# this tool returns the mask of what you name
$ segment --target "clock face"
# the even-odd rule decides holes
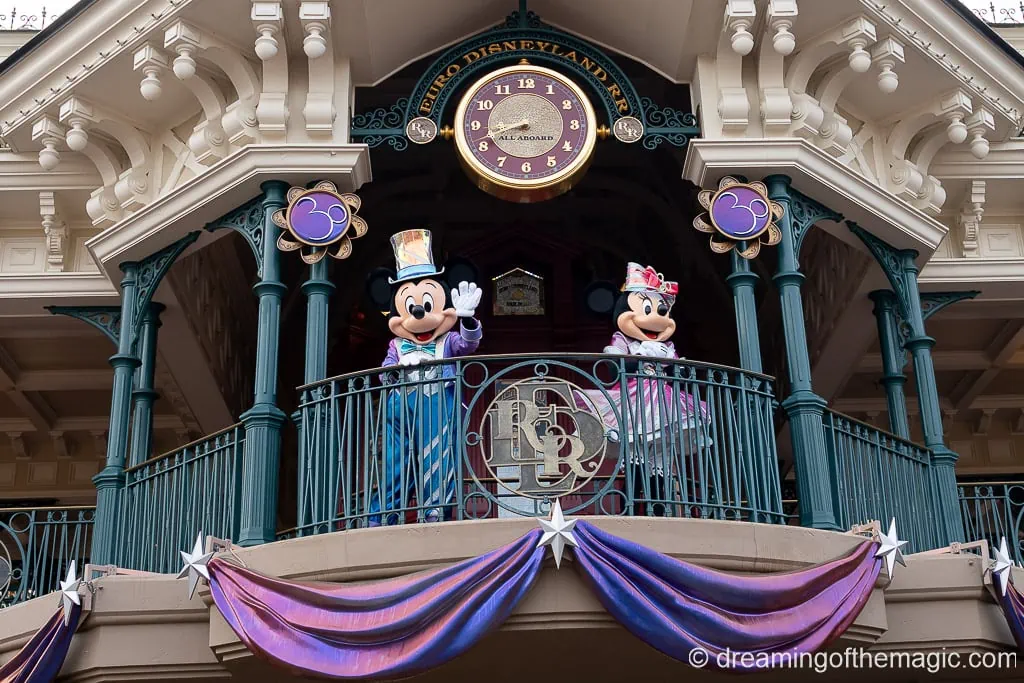
[[[592,105],[579,87],[553,70],[529,65],[521,65],[498,70],[484,77],[471,86],[460,103],[456,116],[456,144],[463,163],[484,189],[498,195],[527,201],[551,197],[567,190],[586,168],[593,150],[596,134],[595,116]]]

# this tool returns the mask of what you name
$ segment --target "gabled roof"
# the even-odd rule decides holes
[[[1024,55],[1003,38],[986,22],[977,15],[959,0],[943,0],[950,8],[971,25],[980,33],[988,39],[1020,66],[1024,69]]]
[[[86,9],[98,0],[81,0],[66,11],[15,51],[0,63],[0,75],[6,71],[46,41]]]

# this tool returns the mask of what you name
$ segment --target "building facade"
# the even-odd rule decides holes
[[[0,386],[0,579],[6,582],[0,648],[10,658],[54,612],[54,592],[72,560],[93,578],[60,680],[283,679],[291,674],[254,655],[203,586],[192,600],[175,576],[198,533],[247,568],[285,580],[372,581],[448,566],[513,542],[559,509],[633,543],[697,565],[748,576],[809,569],[849,553],[895,518],[908,560],[891,578],[882,574],[831,648],[997,655],[1016,652],[988,552],[1005,538],[1011,561],[1024,562],[1024,206],[1018,187],[1024,174],[1024,7],[968,9],[955,0],[636,0],[632,1],[498,0],[83,0],[42,28],[15,20],[0,38]],[[627,676],[643,670],[653,681],[697,674],[630,636],[571,572],[549,563],[502,626],[464,653],[422,677]],[[546,649],[551,667],[509,653]],[[957,681],[995,675],[965,667]]]

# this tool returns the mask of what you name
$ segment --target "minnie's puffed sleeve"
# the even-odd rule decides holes
[[[624,355],[629,355],[628,343],[625,336],[620,332],[615,332],[612,337],[610,344],[603,349],[603,353],[607,354]]]

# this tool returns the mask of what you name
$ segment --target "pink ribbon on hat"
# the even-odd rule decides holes
[[[647,266],[642,274],[645,286],[654,291],[672,296],[678,295],[678,283],[664,280],[664,276],[656,271],[653,267]]]

